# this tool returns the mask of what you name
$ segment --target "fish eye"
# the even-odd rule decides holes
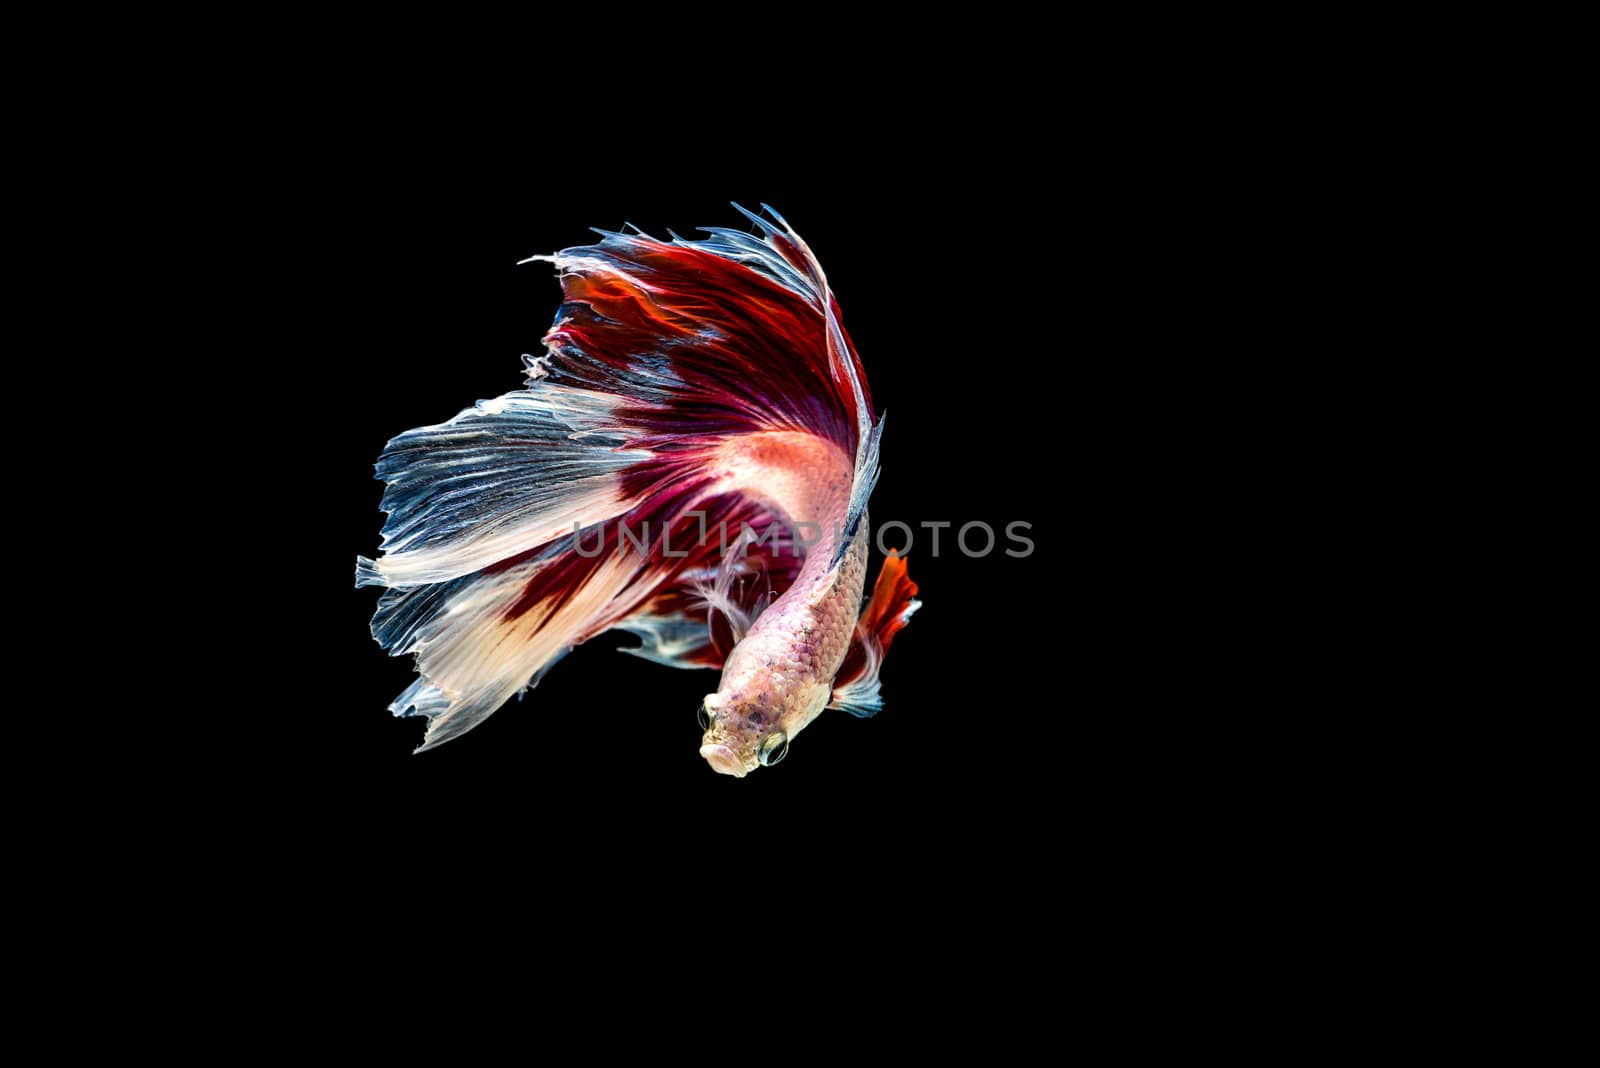
[[[759,762],[764,766],[772,766],[783,760],[786,755],[788,747],[787,738],[783,731],[775,731],[763,740],[758,751]]]
[[[714,714],[710,713],[703,701],[697,712],[697,722],[702,732],[709,730],[710,726],[716,720]]]

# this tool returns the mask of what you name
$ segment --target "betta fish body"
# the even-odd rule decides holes
[[[722,668],[721,683],[701,704],[702,756],[718,772],[739,776],[783,758],[792,739],[826,707],[870,717],[881,707],[878,672],[893,638],[919,605],[902,559],[886,559],[865,609],[861,607],[868,553],[867,501],[877,476],[881,418],[875,420],[865,375],[819,263],[804,242],[769,208],[773,221],[738,208],[762,234],[711,228],[705,241],[603,232],[600,243],[536,258],[558,267],[564,297],[540,357],[527,359],[527,388],[478,404],[445,423],[409,431],[390,441],[377,463],[387,517],[379,560],[357,559],[357,584],[386,586],[371,626],[375,639],[393,655],[414,654],[418,678],[390,707],[396,715],[428,718],[422,750],[455,738],[530,686],[569,649],[609,629],[624,629],[642,640],[627,651],[668,666]]]

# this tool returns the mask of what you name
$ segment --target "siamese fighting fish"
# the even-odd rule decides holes
[[[389,707],[395,715],[427,717],[421,752],[462,735],[529,688],[570,649],[609,630],[626,630],[641,641],[623,650],[670,667],[721,669],[720,683],[699,707],[700,754],[715,772],[738,777],[783,759],[801,731],[827,708],[870,717],[882,707],[879,673],[892,641],[919,605],[903,558],[886,558],[865,602],[869,541],[867,502],[877,477],[882,418],[876,418],[864,370],[816,256],[776,211],[750,212],[737,206],[750,229],[706,228],[698,240],[598,231],[600,242],[522,261],[554,264],[564,296],[538,356],[525,355],[525,386],[390,440],[376,464],[386,514],[379,559],[357,558],[357,586],[383,586],[371,633],[391,655],[414,654],[417,679]]]

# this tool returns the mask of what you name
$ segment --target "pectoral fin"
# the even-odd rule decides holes
[[[879,673],[885,656],[896,634],[905,627],[922,602],[914,599],[919,587],[909,578],[905,559],[893,554],[884,561],[870,598],[862,611],[851,646],[836,678],[830,706],[860,717],[874,716],[882,707]]]

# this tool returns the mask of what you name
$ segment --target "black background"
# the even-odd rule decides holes
[[[683,932],[714,965],[811,951],[846,981],[852,1023],[895,1003],[899,980],[862,987],[890,961],[914,961],[946,997],[908,999],[894,1033],[947,1037],[969,1018],[988,1042],[1021,1031],[973,1013],[973,996],[999,979],[1009,1009],[1058,1031],[1079,1001],[1063,975],[1115,992],[1118,965],[1146,1026],[1152,978],[1170,975],[1160,942],[1216,934],[1174,979],[1237,959],[1236,928],[1204,891],[1253,911],[1325,877],[1328,861],[1284,870],[1285,844],[1318,844],[1287,800],[1349,712],[1328,697],[1337,660],[1362,654],[1362,632],[1305,671],[1304,577],[1326,566],[1301,547],[1327,506],[1284,514],[1284,491],[1306,480],[1292,432],[1327,386],[1380,377],[1331,326],[1355,315],[1372,285],[1347,260],[1308,270],[1347,191],[1303,181],[1340,163],[1333,145],[1275,82],[1226,73],[1218,53],[1197,48],[1204,76],[1157,79],[1140,63],[1078,64],[1103,42],[1084,37],[1045,60],[1016,53],[1031,28],[997,20],[1008,40],[987,69],[965,50],[907,81],[864,57],[767,55],[754,65],[636,62],[654,41],[514,35],[513,86],[477,87],[446,72],[440,47],[341,49],[338,86],[323,86],[294,51],[251,78],[260,105],[246,109],[202,80],[180,79],[181,163],[154,154],[140,113],[125,148],[92,166],[95,201],[139,171],[163,194],[115,204],[149,230],[137,241],[70,245],[115,282],[144,282],[137,315],[88,340],[98,374],[172,381],[174,439],[151,456],[145,407],[135,434],[101,440],[139,491],[128,512],[92,512],[98,603],[124,606],[104,616],[153,648],[117,677],[106,733],[81,715],[46,716],[77,737],[108,734],[131,783],[111,791],[73,767],[15,815],[102,867],[77,883],[116,905],[149,886],[233,966],[266,957],[343,987],[342,1016],[375,988],[418,1022],[416,982],[358,983],[349,932],[375,921],[401,954],[439,943],[498,953],[497,969],[451,968],[427,983],[465,1008],[513,961],[616,1014],[616,989],[686,958],[606,951],[661,931]],[[1033,557],[973,560],[917,542],[909,562],[924,604],[883,668],[885,711],[871,722],[829,712],[798,738],[786,762],[738,781],[712,774],[696,753],[695,705],[716,675],[673,671],[618,654],[611,636],[573,652],[534,691],[440,751],[411,755],[423,728],[384,709],[413,676],[366,631],[378,591],[353,588],[353,559],[378,547],[380,489],[370,466],[390,436],[515,388],[557,305],[550,268],[515,261],[594,239],[585,227],[741,225],[728,200],[778,207],[822,258],[888,424],[873,519],[1032,522]],[[202,583],[198,605],[168,605],[164,571],[128,573],[124,519],[167,541],[162,488],[185,496],[176,524],[202,533],[181,570]],[[693,1033],[776,1038],[770,1011],[704,1015],[707,985],[698,994]],[[309,909],[307,952],[241,952],[240,933],[287,930]],[[87,799],[86,823],[115,828],[119,863],[52,818]],[[808,939],[793,921],[821,909],[857,918],[846,939]],[[573,984],[565,946],[606,972],[606,983]],[[131,920],[168,956],[172,926],[159,913]],[[211,233],[196,250],[166,232],[196,220]],[[1365,785],[1342,768],[1335,805]],[[620,84],[628,99],[602,104],[597,82]],[[1097,934],[1111,951],[1083,963]],[[814,79],[844,94],[813,99]],[[1207,90],[1231,77],[1235,100]],[[1353,181],[1382,186],[1381,165]]]
[[[1185,407],[1196,358],[1187,337],[1206,313],[1187,295],[1196,217],[1146,156],[1104,155],[1093,169],[1052,157],[1058,147],[1008,142],[952,130],[932,149],[905,142],[846,159],[657,151],[606,163],[551,152],[393,147],[346,150],[338,180],[320,188],[310,224],[319,246],[304,271],[315,324],[295,362],[311,373],[285,378],[296,497],[318,521],[292,538],[299,589],[278,655],[302,686],[259,692],[284,742],[278,802],[333,841],[379,847],[409,841],[514,841],[552,857],[648,847],[670,857],[707,849],[728,859],[795,848],[1025,857],[1066,837],[1094,836],[1144,803],[1165,754],[1183,749],[1194,719],[1167,699],[1179,668],[1150,644],[1187,625],[1163,579],[1182,552],[1183,500],[1167,490],[1185,459],[1168,434],[1167,413]],[[631,636],[606,635],[574,651],[529,694],[441,749],[413,756],[423,721],[392,719],[385,707],[412,679],[410,660],[384,656],[366,630],[378,591],[352,588],[353,557],[375,552],[382,518],[371,465],[389,437],[520,386],[522,352],[537,352],[559,298],[551,267],[517,260],[594,240],[587,228],[635,224],[650,233],[744,223],[728,202],[773,204],[806,239],[825,266],[887,424],[873,522],[949,520],[937,557],[920,527],[908,563],[924,606],[886,660],[883,713],[864,721],[830,711],[797,738],[785,763],[738,781],[713,774],[698,755],[695,710],[717,673],[672,671],[616,652]],[[1032,556],[969,559],[955,547],[955,527],[973,521],[1031,523]]]

